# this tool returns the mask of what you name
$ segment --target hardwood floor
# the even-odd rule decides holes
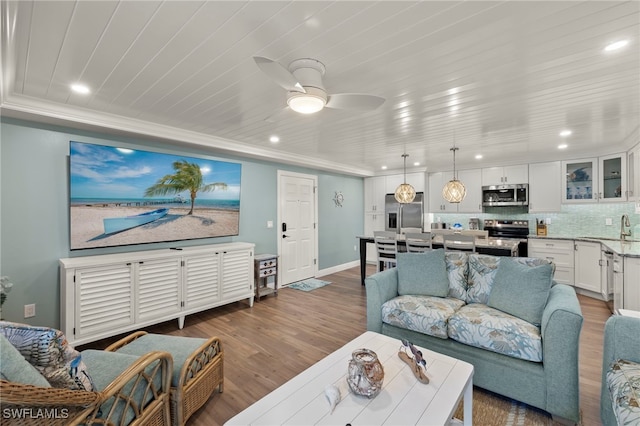
[[[302,371],[366,330],[365,289],[360,284],[358,267],[321,278],[333,283],[309,293],[287,288],[281,289],[277,297],[267,296],[249,308],[246,300],[187,317],[183,330],[177,330],[177,320],[147,328],[149,332],[198,337],[220,336],[225,351],[224,368],[224,392],[213,396],[205,406],[191,417],[188,425],[222,425],[230,418]],[[581,406],[584,426],[600,425],[599,404],[601,367],[604,323],[609,316],[609,311],[604,302],[579,296],[585,320],[581,334],[580,371]],[[91,344],[84,347],[102,348],[118,338]],[[372,267],[368,273],[375,272]]]

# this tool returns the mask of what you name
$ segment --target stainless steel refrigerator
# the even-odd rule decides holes
[[[385,199],[385,230],[400,233],[400,228],[418,228],[423,229],[424,195],[422,192],[418,192],[413,202],[404,204],[398,203],[395,199],[394,194],[386,194]]]

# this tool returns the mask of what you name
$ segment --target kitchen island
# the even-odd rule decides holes
[[[518,256],[518,250],[519,240],[511,239],[504,239],[490,237],[486,238],[476,238],[475,242],[477,253],[499,256]],[[366,277],[366,245],[369,243],[374,244],[374,240],[373,236],[358,236],[359,242],[360,265],[361,279],[361,284],[364,285],[364,281]],[[432,248],[443,248],[443,237],[437,234],[432,241]],[[398,234],[398,251],[406,251],[406,245],[403,234]]]

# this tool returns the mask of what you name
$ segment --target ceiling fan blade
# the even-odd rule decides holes
[[[340,94],[330,95],[326,105],[327,108],[343,109],[367,111],[375,110],[385,102],[385,98],[379,97],[374,95],[362,94],[354,94],[344,93]]]
[[[276,83],[288,91],[307,93],[291,72],[289,71],[279,63],[263,57],[253,57],[255,62],[262,72],[263,72]]]

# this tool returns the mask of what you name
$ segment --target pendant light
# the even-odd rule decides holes
[[[459,148],[454,146],[449,150],[453,151],[453,179],[448,182],[445,185],[442,191],[443,198],[447,201],[451,203],[460,203],[464,199],[466,195],[466,191],[465,187],[462,182],[459,181],[456,176],[455,163],[455,153]]]
[[[411,203],[415,199],[416,193],[415,189],[411,185],[406,182],[406,159],[408,156],[408,154],[403,154],[402,156],[404,160],[404,183],[399,185],[395,192],[395,198],[400,204]]]

